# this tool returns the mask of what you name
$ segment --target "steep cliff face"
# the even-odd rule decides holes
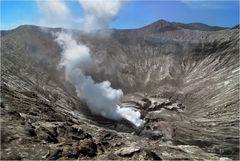
[[[73,87],[64,79],[64,69],[59,68],[60,54],[61,50],[54,41],[50,32],[60,31],[62,29],[50,29],[31,26],[22,26],[14,30],[2,32],[1,43],[1,65],[2,75],[1,96],[2,120],[1,127],[2,159],[14,159],[23,158],[34,159],[45,158],[56,159],[60,158],[67,159],[75,158],[92,159],[175,159],[218,159],[224,157],[239,159],[239,118],[239,28],[227,29],[216,27],[212,27],[202,24],[188,24],[172,23],[161,20],[143,28],[128,30],[112,30],[110,35],[103,35],[101,31],[93,35],[84,34],[78,31],[72,31],[75,38],[90,47],[96,65],[90,73],[98,81],[109,80],[114,88],[122,88],[125,94],[122,105],[131,106],[140,111],[146,122],[143,129],[134,129],[124,121],[120,123],[91,115],[86,106],[76,95]],[[41,153],[37,153],[40,148]]]

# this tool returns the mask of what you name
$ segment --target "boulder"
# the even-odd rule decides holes
[[[136,145],[130,145],[132,146],[124,147],[116,151],[115,150],[115,154],[116,154],[123,157],[129,157],[133,155],[135,153],[140,151],[140,147],[134,146]]]

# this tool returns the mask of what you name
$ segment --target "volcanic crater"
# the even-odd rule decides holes
[[[80,31],[57,28],[48,28],[25,25],[9,31],[1,31],[1,68],[2,72],[1,95],[1,159],[125,159],[176,160],[200,160],[239,159],[239,28],[227,28],[213,27],[202,24],[184,24],[160,20],[152,24],[138,29],[119,30],[115,29],[109,30],[107,35],[103,34],[101,30],[91,34],[87,34]],[[118,121],[111,120],[92,114],[85,103],[78,98],[72,84],[65,80],[64,69],[59,66],[61,49],[54,40],[51,32],[64,31],[71,32],[76,40],[85,44],[90,48],[95,65],[89,73],[97,83],[108,79],[114,88],[123,90],[124,96],[120,106],[131,108],[141,113],[141,117],[145,122],[143,127],[137,128],[126,120]]]

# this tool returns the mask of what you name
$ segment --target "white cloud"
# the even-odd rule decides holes
[[[84,19],[84,27],[85,31],[90,31],[98,29],[103,29],[108,28],[111,22],[115,20],[120,10],[123,3],[123,1],[119,0],[79,0],[79,2],[81,5],[83,9],[85,14]]]
[[[39,0],[38,3],[38,5],[41,16],[40,24],[45,26],[54,27],[64,27],[68,28],[73,26],[74,19],[73,18],[70,11],[66,5],[64,1],[60,0],[55,0],[43,1]]]
[[[40,24],[41,25],[51,27],[57,27],[72,28],[78,26],[78,28],[82,28],[82,25],[85,31],[91,31],[99,29],[105,29],[109,27],[110,23],[116,19],[124,1],[120,0],[78,0],[84,12],[84,17],[77,17],[79,18],[74,17],[66,4],[64,0],[50,0],[48,1],[38,0],[38,7],[41,15]]]

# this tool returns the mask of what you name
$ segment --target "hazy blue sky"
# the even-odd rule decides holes
[[[211,25],[223,26],[227,27],[231,27],[239,23],[239,1],[191,1],[179,0],[177,1],[130,1],[126,2],[120,12],[118,17],[111,25],[111,27],[116,28],[138,28],[158,20],[160,19],[164,19],[168,21],[182,22],[187,23],[194,22],[198,22],[205,23]],[[1,0],[1,29],[11,29],[24,24],[31,24],[38,25],[40,24],[41,14],[40,14],[37,1],[26,1]],[[81,7],[77,1],[66,1],[66,4],[74,17],[79,19],[83,16],[83,12]],[[81,25],[75,25],[74,28],[81,29]]]

